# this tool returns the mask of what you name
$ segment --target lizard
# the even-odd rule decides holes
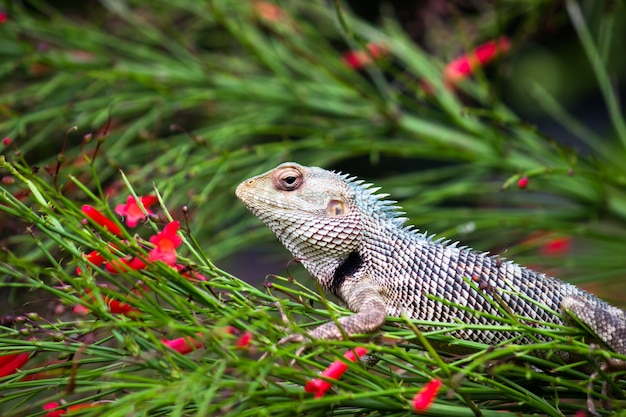
[[[599,341],[615,352],[626,356],[626,312],[573,285],[493,255],[439,239],[406,225],[401,209],[376,187],[347,174],[286,162],[267,172],[243,181],[236,189],[236,194],[246,207],[272,230],[282,243],[319,283],[324,290],[337,296],[354,314],[320,325],[306,335],[296,334],[286,337],[283,341],[304,342],[309,339],[341,339],[355,335],[374,333],[384,324],[388,316],[436,322],[502,325],[503,310],[485,292],[497,294],[497,300],[506,306],[506,310],[528,323],[539,326],[554,325],[570,326],[572,318],[588,327]],[[490,345],[511,341],[511,331],[462,329],[451,332],[451,336]],[[532,343],[531,339],[521,339],[516,343]]]

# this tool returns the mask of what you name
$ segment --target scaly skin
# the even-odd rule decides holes
[[[563,321],[562,311],[577,318],[594,332],[597,338],[615,352],[626,355],[626,312],[610,305],[589,293],[572,285],[510,262],[451,243],[433,239],[406,226],[393,202],[384,200],[385,195],[375,194],[378,189],[342,174],[289,162],[241,183],[236,190],[237,197],[275,233],[283,244],[319,282],[324,289],[338,296],[355,314],[338,320],[343,332],[332,321],[313,330],[309,336],[314,339],[342,339],[344,334],[348,336],[374,332],[383,325],[387,316],[404,316],[424,321],[489,325],[502,324],[506,315],[511,313],[524,323],[540,327],[570,324]],[[516,333],[504,331],[463,329],[451,332],[451,336],[492,345],[512,339]],[[529,339],[515,339],[515,343],[531,343]],[[289,340],[304,340],[299,336],[291,336]],[[435,328],[426,326],[421,329],[427,331]]]

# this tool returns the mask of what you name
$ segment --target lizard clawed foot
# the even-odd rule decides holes
[[[309,335],[308,339],[304,334],[294,333],[279,340],[277,344],[282,345],[289,343],[294,343],[303,344],[295,352],[296,357],[299,357],[310,347],[305,344],[313,340]],[[290,366],[294,366],[296,361],[295,357],[289,363]]]
[[[280,339],[278,343],[279,345],[283,345],[289,343],[304,343],[308,341],[305,337],[305,336],[301,334],[295,333]]]
[[[600,368],[602,373],[608,373],[626,370],[626,361],[612,358],[606,358],[604,364],[602,364]],[[587,388],[588,393],[587,396],[587,407],[590,414],[594,416],[600,416],[600,414],[596,411],[594,402],[591,393],[593,389],[593,382],[600,376],[600,372],[595,372],[591,373]],[[608,397],[610,394],[608,381],[604,380],[602,384],[601,393],[603,397]],[[610,403],[606,400],[602,400],[602,405],[606,410],[611,409]],[[591,347],[598,348],[598,346],[592,343]]]

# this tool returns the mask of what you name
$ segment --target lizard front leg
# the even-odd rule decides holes
[[[385,302],[379,291],[365,280],[346,280],[340,289],[339,294],[350,310],[355,311],[354,315],[340,318],[335,322],[328,322],[316,328],[307,335],[297,334],[293,334],[285,338],[281,339],[280,343],[295,342],[305,342],[307,339],[340,340],[344,339],[344,335],[348,337],[359,334],[368,334],[373,333],[379,329],[385,322],[387,314],[386,313]]]

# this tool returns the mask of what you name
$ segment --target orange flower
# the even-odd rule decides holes
[[[176,253],[175,249],[182,244],[182,240],[177,233],[180,227],[180,223],[177,221],[173,221],[165,226],[162,232],[159,233],[150,237],[150,242],[155,245],[155,248],[150,251],[149,255],[151,261],[161,260],[169,265],[174,265],[176,261]]]
[[[501,37],[498,39],[487,42],[479,46],[469,53],[463,55],[447,65],[444,72],[444,78],[447,84],[452,85],[468,77],[479,67],[483,66],[492,61],[499,56],[509,51],[511,47],[510,43],[507,37]]]
[[[425,412],[432,404],[438,392],[442,385],[442,381],[438,379],[434,379],[430,381],[414,396],[412,404],[415,411],[420,412]]]
[[[113,234],[117,236],[122,236],[122,232],[115,222],[114,222],[105,216],[92,206],[88,205],[83,205],[81,210],[86,216],[99,225]]]
[[[310,381],[305,385],[305,392],[314,393],[315,398],[319,398],[323,396],[328,389],[332,386],[331,382],[318,378]],[[349,366],[341,360],[337,360],[327,367],[320,375],[329,379],[336,379],[340,378]],[[344,358],[354,363],[358,357],[362,357],[368,351],[362,347],[357,347],[345,353]]]
[[[114,211],[121,216],[126,217],[126,224],[130,227],[135,227],[139,221],[145,219],[145,215],[135,198],[129,194],[126,204],[120,204],[116,206]],[[152,205],[155,204],[158,200],[156,196],[149,195],[147,196],[140,197],[141,202],[149,216],[155,214],[148,208]]]
[[[30,357],[30,353],[24,352],[26,353],[17,353],[0,356],[0,378],[15,373],[28,361]]]

